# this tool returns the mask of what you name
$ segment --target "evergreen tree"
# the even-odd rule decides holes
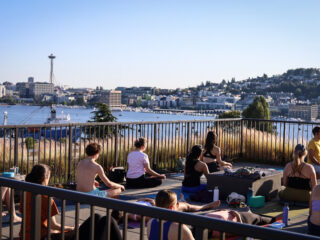
[[[90,113],[93,113],[93,116],[91,117],[92,121],[89,120],[88,122],[116,122],[117,118],[113,116],[107,104],[101,103],[97,103],[95,104],[96,110]],[[87,130],[87,134],[89,134],[89,136],[94,136],[98,138],[103,137],[104,137],[111,134],[111,135],[116,133],[116,128],[113,126],[100,126],[98,127],[89,127]]]
[[[108,106],[109,105],[107,105],[103,103],[96,103],[95,106],[96,110],[92,111],[93,117],[91,117],[92,121],[89,120],[89,122],[116,122],[117,118],[113,116]]]

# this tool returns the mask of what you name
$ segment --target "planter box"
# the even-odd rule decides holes
[[[265,173],[265,176],[257,180],[252,179],[248,178],[231,176],[224,175],[223,171],[218,172],[209,174],[207,178],[207,187],[209,190],[215,188],[217,185],[219,189],[219,200],[225,200],[230,193],[235,192],[242,195],[247,196],[248,188],[251,187],[253,191],[253,196],[260,195],[265,196],[266,200],[276,197],[281,187],[281,180],[284,172],[280,171],[271,169],[256,168],[256,170]]]

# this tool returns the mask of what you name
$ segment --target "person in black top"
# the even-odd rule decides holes
[[[232,168],[232,164],[221,160],[221,152],[220,148],[216,145],[217,141],[217,136],[215,132],[211,131],[209,131],[207,135],[204,150],[202,154],[200,159],[208,165],[208,168],[210,173],[220,171],[220,167],[223,167]]]
[[[202,148],[201,145],[196,145],[192,147],[191,151],[188,155],[186,159],[186,164],[185,164],[183,185],[185,187],[195,187],[200,186],[200,177],[204,174],[206,177],[209,173],[209,171],[207,165],[203,162],[199,160],[200,156],[202,152]]]
[[[283,174],[283,181],[284,187],[279,193],[279,197],[281,200],[290,201],[307,202],[309,201],[312,189],[316,186],[316,174],[314,169],[312,165],[303,161],[307,154],[307,151],[303,144],[297,144],[294,151],[293,157],[293,161],[288,163],[285,167]]]

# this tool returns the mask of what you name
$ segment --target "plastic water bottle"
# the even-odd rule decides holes
[[[253,196],[253,191],[251,187],[249,189],[248,187],[247,198],[247,204],[249,205],[250,198]]]
[[[219,200],[219,190],[217,185],[214,190],[213,196],[213,200],[214,202]]]
[[[288,203],[285,203],[284,207],[283,208],[283,223],[286,225],[284,226],[288,226],[288,220],[289,210]]]

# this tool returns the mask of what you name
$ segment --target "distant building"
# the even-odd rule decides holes
[[[107,104],[110,108],[115,107],[117,108],[122,107],[121,100],[121,91],[110,90],[108,91],[99,91],[99,92],[95,97],[93,100],[95,102],[99,102]]]
[[[314,120],[318,117],[318,105],[296,105],[290,104],[289,107],[289,112],[288,114],[289,118],[301,118],[301,119],[309,121]]]
[[[112,91],[108,91],[106,95],[106,101],[105,103],[110,107],[121,107],[121,91],[117,91],[111,90]]]
[[[28,83],[33,83],[34,81],[34,77],[28,77]]]
[[[4,97],[5,95],[6,97],[6,86],[4,85],[0,85],[0,98]]]
[[[41,95],[46,94],[54,94],[54,84],[45,82],[34,82],[36,83],[31,83],[29,87],[29,95],[35,98],[39,98]]]
[[[29,83],[25,82],[19,82],[17,83],[16,84],[16,89],[19,93],[19,97],[22,98],[29,98]]]

